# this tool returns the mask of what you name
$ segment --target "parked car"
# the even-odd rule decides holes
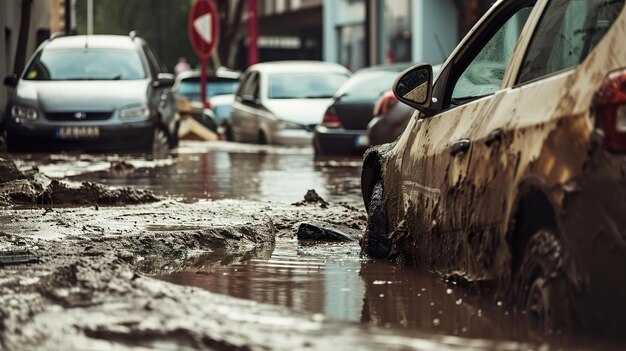
[[[5,77],[4,85],[15,88],[15,98],[8,104],[6,125],[9,150],[49,150],[53,149],[94,151],[108,150],[141,150],[146,151],[163,146],[174,147],[177,143],[178,122],[175,117],[174,99],[170,90],[174,80],[173,75],[161,71],[158,61],[144,40],[134,34],[129,36],[117,36],[101,35],[59,37],[45,41],[35,52],[21,75]]]
[[[214,71],[207,73],[207,78],[206,97],[205,102],[201,102],[201,80],[199,71],[190,71],[181,73],[177,76],[173,89],[176,100],[176,104],[177,110],[181,118],[193,117],[208,128],[218,133],[218,126],[222,129],[231,107],[235,92],[237,91],[239,84],[240,72],[234,71],[221,67]]]
[[[362,193],[368,212],[368,227],[361,244],[363,252],[373,257],[392,258],[429,269],[445,277],[468,282],[496,282],[499,298],[505,297],[526,314],[531,327],[548,332],[581,328],[622,335],[626,304],[620,303],[626,294],[626,284],[619,273],[626,269],[626,113],[626,69],[626,46],[620,44],[626,39],[624,0],[554,1],[497,1],[446,61],[433,87],[431,65],[419,64],[402,73],[392,87],[397,99],[419,110],[397,142],[370,149],[365,156],[362,177]]]
[[[230,130],[235,141],[265,144],[298,145],[311,145],[313,130],[317,124],[321,123],[325,111],[332,101],[333,96],[337,90],[350,76],[350,72],[344,67],[334,63],[311,61],[282,61],[257,64],[252,66],[242,75],[240,87],[236,95],[230,119]]]
[[[367,135],[367,125],[373,117],[373,111],[376,101],[386,90],[390,89],[393,82],[397,75],[409,66],[406,64],[376,66],[359,70],[337,91],[332,103],[325,112],[322,123],[315,128],[313,144],[316,156],[362,154],[370,144]]]
[[[376,103],[373,112],[374,116],[367,126],[367,134],[370,145],[379,145],[392,142],[398,138],[404,131],[411,117],[416,110],[407,104],[398,103],[398,100],[390,89],[382,95]],[[433,66],[433,75],[436,77],[442,65]]]

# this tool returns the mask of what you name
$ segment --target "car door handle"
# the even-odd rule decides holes
[[[484,142],[487,147],[491,147],[493,144],[497,143],[502,142],[503,138],[503,134],[502,130],[498,129],[497,129],[493,131],[486,137],[485,142]]]
[[[453,156],[458,156],[456,155],[462,154],[468,151],[470,147],[470,140],[468,139],[462,139],[453,143],[450,150],[450,154]]]

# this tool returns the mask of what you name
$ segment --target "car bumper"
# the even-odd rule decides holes
[[[318,155],[344,155],[361,154],[366,150],[369,145],[367,130],[347,130],[340,128],[327,128],[322,126],[318,126],[315,131],[314,140],[313,142],[315,146]]]
[[[60,137],[58,128],[62,126],[48,125],[40,125],[10,124],[7,128],[8,143],[10,151],[55,151],[62,150],[73,151],[77,150],[84,151],[137,151],[147,149],[151,146],[154,133],[154,128],[151,121],[132,123],[120,125],[74,125],[78,127],[98,127],[98,135],[85,137]],[[65,124],[63,127],[72,127]]]

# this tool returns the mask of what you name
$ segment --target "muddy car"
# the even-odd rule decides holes
[[[428,269],[441,275],[470,283],[497,282],[497,298],[505,297],[527,315],[530,326],[548,332],[576,329],[599,329],[603,332],[622,333],[626,307],[621,301],[626,291],[626,285],[619,275],[626,267],[626,76],[626,14],[623,1],[538,0],[534,1],[498,1],[468,34],[445,63],[434,85],[431,65],[419,64],[403,72],[393,85],[396,98],[418,110],[397,142],[368,150],[365,156],[362,177],[362,193],[368,212],[368,227],[361,244],[363,252],[373,257],[389,258]]]

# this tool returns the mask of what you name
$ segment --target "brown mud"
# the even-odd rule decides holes
[[[316,217],[338,224],[363,225],[362,212],[331,204],[327,210],[315,206],[271,205],[238,201],[203,202],[192,204],[165,202],[130,207],[21,209],[0,210],[1,235],[0,244],[2,251],[29,251],[40,257],[42,263],[5,267],[0,270],[0,346],[6,350],[95,349],[216,349],[220,350],[315,349],[481,349],[494,347],[493,342],[413,333],[411,337],[397,335],[385,330],[329,320],[323,316],[298,313],[286,309],[209,293],[195,288],[177,286],[150,278],[147,274],[158,274],[212,264],[230,264],[239,260],[268,257],[276,236],[293,236],[299,223]],[[529,346],[516,343],[497,344],[505,350]]]
[[[12,205],[122,205],[150,203],[160,200],[152,192],[128,188],[113,189],[94,182],[86,182],[78,183],[51,179],[34,169],[28,172],[19,171],[14,162],[4,159],[0,159],[0,204],[5,206]]]

